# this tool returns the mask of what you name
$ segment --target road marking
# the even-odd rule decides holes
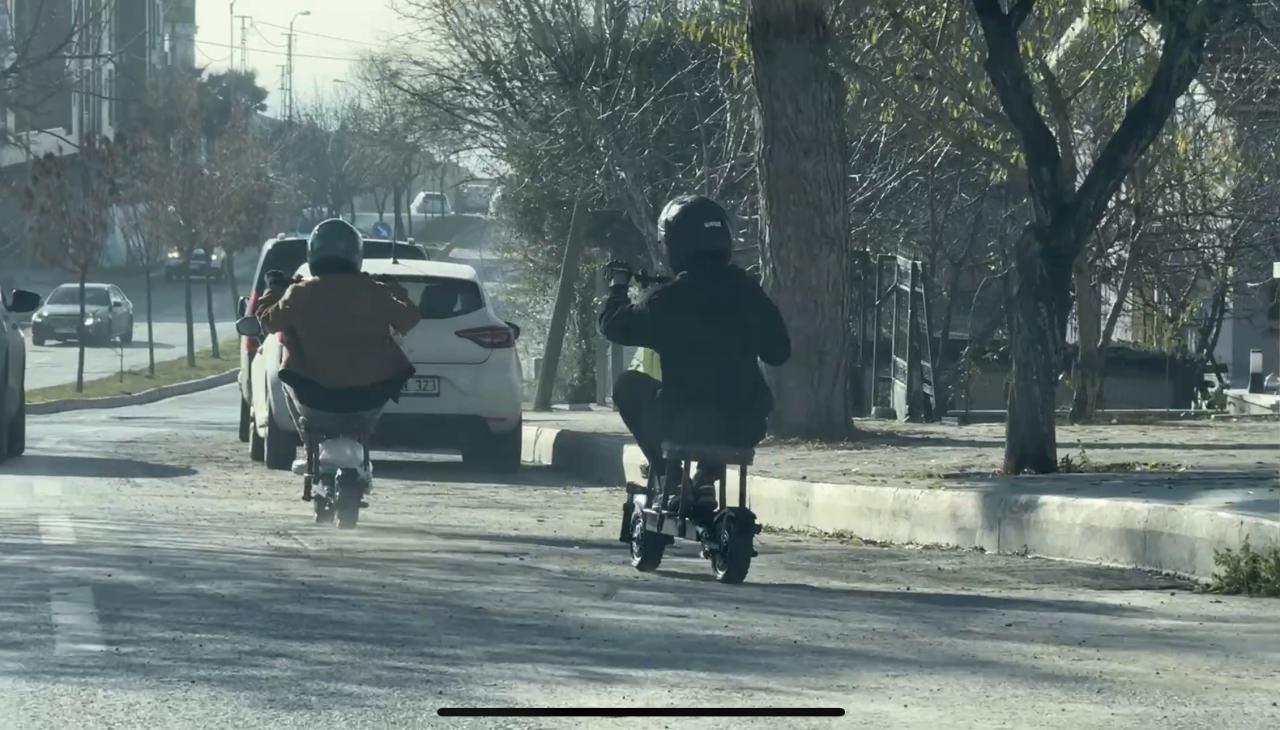
[[[300,537],[291,531],[286,530],[279,533],[293,541],[305,551],[311,552],[314,550],[311,545],[306,542]]]
[[[35,484],[34,491],[35,495],[39,497],[59,497],[63,494],[60,482],[40,482]]]
[[[70,519],[65,516],[39,516],[38,521],[41,542],[46,545],[71,545],[77,542],[73,525]]]
[[[87,587],[64,589],[51,591],[51,613],[55,631],[55,654],[61,654],[106,651],[100,625],[94,604],[92,589]]]

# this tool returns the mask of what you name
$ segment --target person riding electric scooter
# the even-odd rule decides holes
[[[328,431],[338,431],[363,438],[371,430],[386,402],[397,399],[414,368],[393,338],[393,332],[404,335],[422,319],[419,309],[400,285],[390,278],[378,280],[362,272],[363,241],[358,231],[340,218],[322,221],[309,237],[307,257],[312,278],[297,277],[290,283],[280,271],[268,272],[268,289],[260,301],[257,315],[265,332],[284,334],[285,353],[279,374],[292,418],[302,435],[305,416]]]
[[[778,310],[754,277],[731,263],[732,237],[728,215],[717,202],[702,196],[682,196],[667,203],[658,220],[659,237],[675,279],[650,289],[639,303],[630,302],[627,274],[616,274],[611,281],[609,296],[598,320],[601,333],[612,343],[651,349],[660,356],[662,381],[633,370],[621,374],[614,387],[614,401],[623,420],[646,456],[651,474],[666,474],[661,444],[668,434],[682,430],[687,413],[709,410],[718,414],[727,428],[719,436],[736,448],[753,448],[763,439],[773,400],[758,363],[780,366],[790,358],[790,336]],[[712,484],[724,474],[724,464],[699,463],[695,483],[697,508],[714,511],[716,499]]]

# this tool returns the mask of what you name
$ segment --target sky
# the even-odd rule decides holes
[[[298,17],[294,26],[295,34],[294,88],[295,104],[300,106],[319,95],[327,96],[342,92],[338,80],[348,80],[352,61],[363,53],[374,52],[393,43],[404,43],[404,33],[412,26],[401,19],[391,6],[394,0],[235,0],[234,14],[250,16],[246,57],[249,68],[257,71],[258,83],[270,91],[268,115],[276,115],[280,101],[281,66],[285,63],[287,27],[297,11],[310,11],[311,15]],[[234,61],[239,64],[241,37],[239,19],[232,25],[230,0],[196,0],[196,62],[212,71],[226,69],[231,49],[227,48],[234,30]]]

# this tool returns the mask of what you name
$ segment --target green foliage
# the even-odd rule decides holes
[[[1219,570],[1213,574],[1210,586],[1211,591],[1226,594],[1242,594],[1254,596],[1280,597],[1280,547],[1274,547],[1262,552],[1255,552],[1247,538],[1238,552],[1229,548],[1215,551],[1215,564]]]

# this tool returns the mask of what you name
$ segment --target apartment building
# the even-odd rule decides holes
[[[114,137],[116,131],[138,123],[148,82],[155,70],[171,65],[194,67],[195,0],[0,0],[0,69],[11,69],[0,80],[0,167],[20,164],[48,152],[67,154],[88,137]]]

